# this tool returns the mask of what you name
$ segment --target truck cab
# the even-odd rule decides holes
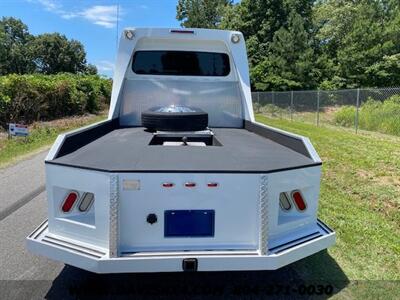
[[[317,218],[322,161],[307,138],[264,125],[254,121],[246,50],[244,38],[241,32],[203,29],[127,28],[121,34],[113,82],[113,88],[108,120],[61,135],[56,140],[45,160],[48,207],[48,218],[27,237],[27,246],[32,252],[96,273],[195,271],[262,270],[276,269],[313,254],[335,243],[335,232]]]

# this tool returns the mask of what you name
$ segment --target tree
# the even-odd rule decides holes
[[[179,0],[177,6],[177,14],[176,16],[177,20],[181,21],[181,26],[185,27],[196,28],[217,28],[221,20],[222,15],[225,7],[231,5],[232,1],[228,0]]]
[[[306,35],[308,44],[313,24],[312,17],[313,0],[244,0],[237,4],[224,10],[224,14],[221,19],[220,27],[224,29],[237,30],[241,31],[245,35],[251,73],[252,85],[258,89],[265,89],[273,86],[282,89],[286,89],[290,86],[293,87],[298,85],[286,74],[284,69],[280,69],[278,65],[283,66],[284,62],[287,58],[279,57],[279,53],[286,55],[287,46],[278,50],[280,44],[283,45],[288,35],[288,28],[291,16],[297,15],[303,32],[300,36]],[[282,71],[280,76],[276,73],[267,75],[269,68]],[[267,58],[272,54],[276,61]],[[310,55],[310,53],[303,53],[304,58]],[[293,45],[293,41],[289,41],[290,45]]]
[[[385,56],[381,60],[370,66],[366,68],[366,74],[369,80],[373,85],[378,86],[398,86],[400,83],[400,53],[398,53],[393,55]]]
[[[307,89],[316,88],[317,70],[314,63],[315,59],[314,51],[312,47],[312,41],[309,34],[305,29],[304,19],[297,12],[292,11],[289,16],[287,28],[281,27],[274,35],[273,40],[270,44],[268,54],[263,61],[253,68],[252,75],[255,87],[260,90],[284,90]]]
[[[335,71],[331,80],[341,83],[339,87],[353,88],[362,86],[369,87],[396,85],[400,84],[398,79],[400,46],[398,42],[400,35],[399,27],[400,23],[399,1],[368,0],[346,1],[342,0],[338,1],[329,0],[319,5],[316,10],[316,21],[319,25],[317,36],[320,40],[323,50],[335,65]],[[329,83],[328,79],[324,84]]]
[[[96,66],[92,64],[88,64],[86,67],[85,72],[85,74],[91,75],[95,75],[99,72],[98,71]]]
[[[61,72],[79,73],[83,73],[87,70],[86,61],[86,54],[83,46],[79,41],[73,40],[68,40],[65,36],[58,33],[54,33],[52,34],[43,34],[36,37],[33,41],[31,47],[32,51],[34,54],[34,60],[38,72],[49,74],[53,74]]]
[[[241,31],[245,37],[249,59],[252,88],[265,90],[314,89],[318,87],[326,89],[364,87],[400,86],[400,2],[395,0],[243,0],[239,2],[221,1],[179,0],[177,8],[177,18],[182,21],[183,26],[217,28]]]
[[[58,33],[48,34],[43,34],[36,37],[30,34],[27,27],[21,20],[3,17],[0,21],[0,75],[12,73],[21,74],[37,72],[52,74],[62,72],[96,74],[97,70],[95,66],[86,64],[86,54],[83,46],[79,41],[73,40],[68,40],[65,36]]]
[[[31,55],[29,47],[29,43],[34,37],[29,34],[28,27],[19,20],[14,18],[3,17],[0,21],[0,75],[11,73],[15,73],[20,74],[32,72],[34,69],[34,65],[31,59]]]
[[[355,1],[341,0],[328,0],[326,1],[322,1],[316,4],[314,8],[314,26],[317,33],[316,36],[324,47],[324,50],[330,57],[335,58],[338,50],[342,43],[344,38],[349,34],[356,19],[358,17],[357,12],[357,6]]]
[[[250,65],[252,67],[261,62],[266,56],[268,52],[269,46],[273,39],[276,32],[283,26],[287,27],[289,15],[293,11],[297,12],[303,19],[305,29],[308,30],[312,25],[312,20],[311,16],[313,0],[244,0],[235,5],[234,9],[230,9],[225,10],[226,15],[222,17],[221,26],[222,29],[238,30],[242,32],[246,38]]]
[[[268,52],[268,47],[273,38],[274,33],[281,27],[284,21],[284,8],[281,0],[268,0],[264,1],[258,0],[244,0],[236,5],[234,13],[239,17],[235,18],[222,18],[221,28],[233,30],[238,30],[243,33],[247,41],[247,45],[250,67],[252,68],[261,62],[266,56]]]

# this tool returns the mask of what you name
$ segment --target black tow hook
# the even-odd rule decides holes
[[[187,259],[183,259],[182,264],[182,268],[184,272],[196,272],[198,268],[198,262],[196,258],[185,258]]]

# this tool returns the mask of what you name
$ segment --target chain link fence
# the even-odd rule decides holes
[[[323,124],[347,127],[352,127],[356,132],[360,129],[398,135],[400,136],[400,87],[394,87],[392,88],[368,89],[355,89],[324,91],[320,90],[314,91],[260,92],[253,92],[252,96],[255,113],[263,114],[269,117],[278,118],[283,118],[298,121],[312,123],[318,126]]]

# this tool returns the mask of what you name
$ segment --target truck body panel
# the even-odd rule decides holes
[[[100,273],[184,271],[250,270],[276,269],[326,248],[335,242],[335,233],[317,217],[322,162],[308,138],[254,122],[245,44],[241,32],[198,29],[152,29],[128,28],[123,31],[119,47],[108,120],[61,135],[57,139],[46,158],[46,186],[48,202],[48,218],[27,239],[28,248],[34,252],[81,268]],[[194,106],[209,114],[207,130],[192,132],[174,132],[150,131],[142,127],[141,114],[150,108],[164,105]],[[182,74],[162,74],[164,67],[169,73],[176,62],[171,58],[189,54],[197,68],[192,75]],[[203,64],[209,62],[209,70],[201,70]]]

